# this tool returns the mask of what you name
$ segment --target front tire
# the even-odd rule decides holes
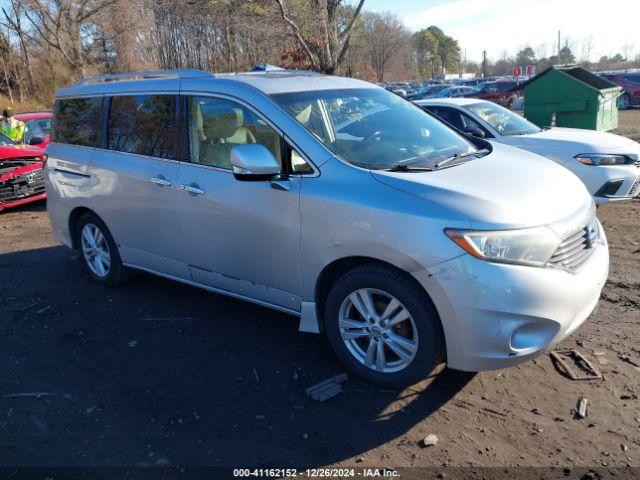
[[[439,316],[429,297],[408,277],[393,270],[372,263],[357,268],[345,274],[334,283],[326,300],[324,314],[326,331],[330,342],[337,355],[350,371],[369,382],[389,388],[400,389],[424,379],[443,359],[443,335]]]
[[[96,215],[92,213],[86,213],[79,220],[76,226],[76,243],[80,252],[80,255],[87,270],[92,279],[98,283],[109,285],[117,285],[130,277],[130,270],[123,266],[117,247],[108,229],[102,220]]]

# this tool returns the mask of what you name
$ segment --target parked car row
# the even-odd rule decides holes
[[[46,157],[44,150],[49,143],[51,126],[52,112],[48,111],[41,111],[37,112],[29,112],[15,115],[15,118],[25,123],[24,133],[22,143],[17,143],[4,135],[0,135],[0,212],[8,208],[40,200],[46,197],[43,173],[43,167]]]
[[[625,72],[605,73],[599,74],[604,78],[617,85],[623,88],[623,92],[618,99],[618,108],[624,110],[634,106],[640,106],[640,71],[636,71],[632,72]]]
[[[518,87],[519,81],[512,79],[476,79],[460,83],[455,85],[440,83],[427,85],[411,94],[401,95],[407,99],[413,101],[435,98],[476,98],[492,101],[508,108],[513,109],[518,99],[522,97],[522,93]],[[392,89],[391,92],[398,93],[397,91]]]
[[[640,144],[624,137],[606,132],[568,128],[540,128],[519,115],[492,102],[469,99],[455,99],[434,99],[417,101],[418,105],[459,131],[494,142],[509,145],[541,155],[565,167],[581,179],[597,204],[609,203],[629,199],[637,196],[640,192]]]
[[[290,71],[220,75],[197,71],[166,71],[90,78],[58,91],[45,175],[49,213],[54,233],[66,246],[78,250],[91,279],[110,286],[126,280],[132,270],[142,270],[197,287],[249,301],[300,317],[300,331],[325,333],[337,355],[351,371],[372,382],[396,388],[421,380],[442,360],[452,368],[470,371],[503,368],[533,358],[577,329],[593,311],[608,273],[608,249],[605,234],[595,214],[594,192],[589,192],[567,164],[574,162],[598,176],[611,169],[622,184],[603,193],[603,199],[629,195],[630,172],[640,171],[630,160],[639,158],[640,144],[620,141],[614,136],[538,128],[496,104],[482,100],[445,98],[421,101],[418,106],[374,85],[354,79]]]

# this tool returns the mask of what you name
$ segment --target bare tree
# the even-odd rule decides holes
[[[94,22],[99,14],[107,8],[115,4],[117,0],[85,0],[77,2],[73,2],[66,0],[15,0],[14,3],[21,15],[8,16],[5,11],[5,17],[11,28],[21,37],[30,41],[42,49],[51,49],[59,53],[71,71],[74,77],[82,77],[85,73],[85,68],[90,58],[94,54],[96,26]],[[24,21],[19,21],[24,16]]]
[[[366,48],[368,52],[372,66],[378,82],[383,82],[385,71],[389,63],[392,59],[407,43],[409,35],[406,30],[403,23],[395,16],[390,13],[383,13],[365,12],[362,17],[364,26],[364,31],[367,42]]]
[[[291,13],[288,0],[274,0],[278,6],[281,17],[287,26],[291,35],[303,51],[312,67],[324,73],[333,74],[344,60],[349,44],[351,32],[359,16],[365,0],[359,0],[356,7],[343,22],[341,18],[343,0],[308,0],[302,5],[299,1],[297,18]],[[303,23],[306,28],[302,28]]]
[[[594,48],[593,43],[594,39],[593,35],[589,35],[583,39],[582,43],[582,47],[580,59],[580,63],[584,63],[590,61],[593,49]]]
[[[631,60],[633,53],[634,49],[634,45],[627,43],[625,43],[621,49],[623,58],[624,57],[624,62],[628,62]]]

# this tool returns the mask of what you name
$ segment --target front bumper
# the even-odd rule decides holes
[[[4,202],[0,201],[0,212],[6,209],[16,207],[25,204],[45,199],[47,195],[46,196],[46,192],[45,192],[8,202]]]
[[[634,165],[621,165],[617,166],[581,166],[579,172],[575,172],[583,181],[592,195],[596,204],[604,204],[628,200],[640,194],[640,169]],[[614,192],[608,192],[607,186],[613,184],[619,185]]]
[[[551,268],[542,268],[492,263],[477,259],[466,254],[428,269],[413,274],[430,294],[440,315],[445,335],[448,367],[466,371],[492,370],[511,366],[535,357],[569,335],[587,319],[595,307],[608,274],[609,255],[605,237],[603,232],[601,239],[588,259],[573,271]]]

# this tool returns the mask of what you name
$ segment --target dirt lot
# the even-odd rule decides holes
[[[561,346],[579,350],[603,370],[604,380],[574,382],[558,374],[547,355],[509,370],[472,375],[446,370],[403,392],[384,391],[350,378],[345,393],[322,404],[308,400],[303,389],[343,370],[321,336],[297,333],[297,321],[287,315],[143,274],[118,289],[91,284],[79,261],[53,238],[44,205],[34,205],[0,214],[0,235],[0,466],[84,467],[207,466],[344,466],[431,467],[439,471],[446,466],[557,466],[575,468],[640,466],[640,201],[603,207],[598,212],[610,241],[611,274],[592,318]],[[622,113],[623,133],[640,138],[640,111]],[[580,420],[572,413],[580,396],[588,398],[588,417]],[[439,439],[437,445],[421,449],[420,440],[433,432]]]

